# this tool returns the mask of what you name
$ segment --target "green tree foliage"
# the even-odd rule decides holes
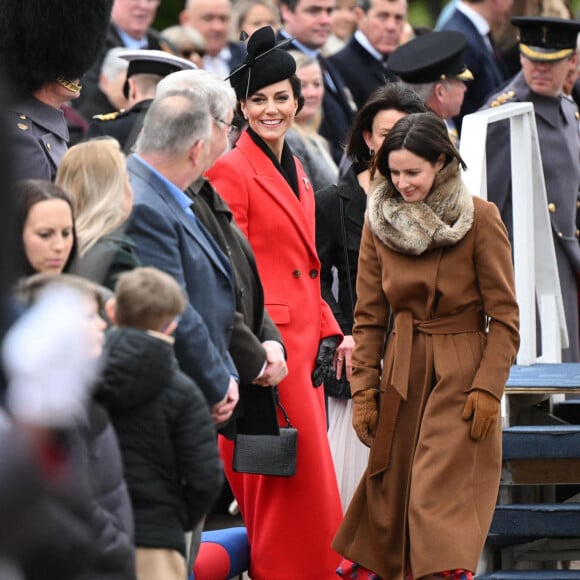
[[[408,0],[409,10],[409,20],[413,25],[433,27],[437,17],[447,0]],[[154,26],[157,30],[161,30],[167,27],[178,23],[178,15],[185,5],[185,0],[161,0]],[[580,0],[571,0],[570,3],[576,16],[580,10]]]
[[[157,17],[153,25],[157,30],[161,30],[178,23],[178,15],[183,9],[186,0],[161,0],[157,13]]]

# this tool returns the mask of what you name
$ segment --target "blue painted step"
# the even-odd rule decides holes
[[[561,503],[557,504],[520,504],[498,505],[495,510],[488,539],[489,544],[504,543],[511,539],[517,542],[538,538],[580,538],[580,503]]]
[[[571,391],[576,390],[580,392],[580,363],[561,363],[559,364],[535,364],[528,366],[524,366],[516,365],[512,367],[510,373],[506,386],[506,390],[508,391],[520,388],[538,390],[538,392],[549,392],[551,388],[559,392],[568,389]]]
[[[504,429],[503,434],[502,452],[504,461],[515,459],[569,459],[580,458],[580,425],[551,425],[547,426],[516,426]]]

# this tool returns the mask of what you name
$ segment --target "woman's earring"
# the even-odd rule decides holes
[[[374,156],[375,152],[374,149],[373,149],[369,147],[369,154],[371,157]]]

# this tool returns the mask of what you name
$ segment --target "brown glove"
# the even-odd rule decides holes
[[[500,407],[500,403],[494,396],[487,392],[482,390],[473,390],[468,394],[462,416],[463,420],[469,420],[473,415],[473,420],[471,430],[471,438],[475,440],[484,440],[488,435],[499,416]]]
[[[369,448],[372,445],[378,424],[378,414],[377,403],[378,389],[368,389],[356,392],[353,396],[353,416],[352,421],[353,427],[360,441]]]

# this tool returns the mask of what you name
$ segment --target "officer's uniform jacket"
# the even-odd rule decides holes
[[[127,110],[99,115],[94,116],[85,135],[85,141],[96,137],[109,136],[113,137],[118,140],[123,150],[126,154],[130,153],[132,148],[136,141],[142,127],[145,115],[153,99],[146,99],[137,103]]]
[[[577,107],[571,100],[564,97],[543,97],[531,91],[521,71],[503,90],[490,98],[484,108],[495,107],[514,102],[531,102],[534,106],[549,211],[568,327],[569,337],[575,352],[573,360],[580,359],[578,343],[578,315],[576,274],[580,272],[580,254],[579,233],[576,223],[576,216],[580,183],[580,142]],[[490,124],[488,129],[487,148],[487,171],[488,199],[498,204],[503,220],[512,238],[511,158],[510,153],[509,120]]]
[[[63,111],[29,96],[15,103],[8,112],[8,120],[11,137],[11,144],[14,160],[14,176],[16,180],[27,179],[41,179],[54,181],[57,168],[68,147],[69,133]]]

